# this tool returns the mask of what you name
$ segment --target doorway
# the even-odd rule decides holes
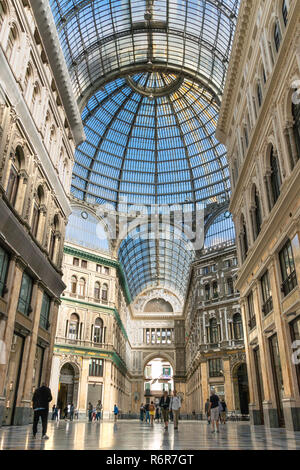
[[[18,391],[20,377],[22,366],[22,362],[25,338],[17,333],[14,333],[11,348],[9,359],[9,364],[8,368],[5,388],[6,398],[6,407],[4,415],[3,425],[14,425],[14,420]]]
[[[235,373],[233,375],[234,381],[236,385],[237,391],[236,397],[238,402],[236,404],[236,408],[239,409],[242,415],[249,415],[249,403],[250,399],[249,394],[249,390],[247,370],[246,364],[242,363],[235,369]]]
[[[61,369],[60,373],[59,382],[59,387],[58,391],[57,404],[58,407],[61,411],[61,416],[65,415],[63,411],[68,404],[72,404],[73,403],[76,408],[76,404],[77,396],[76,389],[75,370],[71,363],[66,363]]]

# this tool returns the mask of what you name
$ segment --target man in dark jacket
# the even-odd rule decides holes
[[[42,386],[36,389],[32,398],[33,410],[34,410],[33,431],[33,438],[37,437],[36,436],[39,419],[41,416],[42,424],[42,439],[46,439],[50,438],[46,435],[47,429],[47,425],[49,409],[49,403],[52,399],[51,390],[43,382]]]
[[[164,391],[164,395],[165,396],[161,397],[159,405],[161,408],[165,426],[165,429],[168,430],[169,416],[170,397],[168,396],[168,392],[166,391]]]

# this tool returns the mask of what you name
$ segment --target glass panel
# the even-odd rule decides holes
[[[40,326],[47,330],[48,330],[50,326],[49,323],[49,317],[51,301],[50,297],[45,293],[44,292],[43,296],[41,312],[40,317]]]
[[[28,274],[24,273],[23,274],[22,280],[19,297],[18,306],[17,308],[19,312],[23,313],[25,315],[29,315],[29,311],[31,299],[32,290],[33,282],[31,278]]]
[[[0,248],[0,296],[2,297],[4,294],[4,289],[6,281],[7,274],[9,262],[9,256],[7,252],[1,247]]]

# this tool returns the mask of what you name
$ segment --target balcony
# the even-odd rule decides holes
[[[83,302],[94,304],[98,304],[102,306],[107,306],[111,308],[114,308],[115,304],[114,303],[107,300],[94,298],[95,297],[91,297],[70,292],[66,292],[63,294],[63,298],[66,298],[66,301],[68,298],[77,299],[80,301],[85,301]]]
[[[60,345],[69,345],[81,347],[98,349],[113,350],[115,349],[113,345],[112,344],[104,343],[98,343],[90,341],[78,339],[74,339],[62,337],[56,337],[55,340],[55,344]]]

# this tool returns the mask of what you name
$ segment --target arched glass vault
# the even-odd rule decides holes
[[[215,207],[229,199],[230,183],[225,149],[214,137],[239,6],[238,0],[49,0],[73,86],[73,90],[81,110],[87,140],[77,148],[72,183],[72,193],[77,199],[95,204],[109,204],[116,211],[122,210],[125,202],[130,206],[174,204],[180,205],[201,203],[207,207]],[[124,266],[130,290],[133,297],[147,287],[161,285],[174,290],[184,296],[189,268],[194,255],[183,235],[181,240],[163,237],[162,232],[158,240],[145,240],[137,233],[131,233],[119,246],[119,256]]]

